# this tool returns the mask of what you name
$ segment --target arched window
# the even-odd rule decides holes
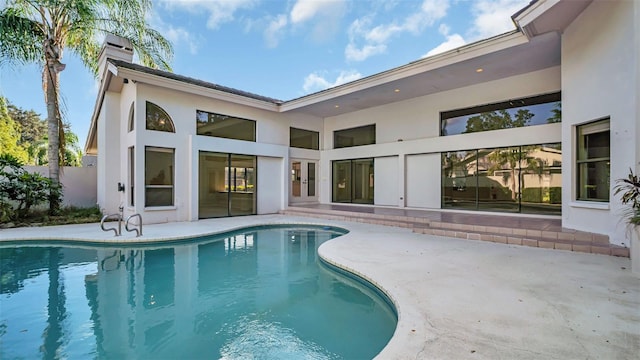
[[[170,117],[162,108],[155,104],[147,101],[146,104],[146,129],[149,130],[161,131],[170,132],[175,132],[174,123]]]
[[[130,132],[134,130],[135,124],[135,102],[132,102],[131,107],[130,105],[129,115],[128,131]]]

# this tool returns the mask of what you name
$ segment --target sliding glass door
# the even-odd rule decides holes
[[[333,161],[333,183],[332,201],[335,202],[349,203],[374,204],[374,159],[357,159],[355,160],[343,160]]]
[[[256,214],[256,156],[208,152],[199,152],[199,218],[209,218]]]

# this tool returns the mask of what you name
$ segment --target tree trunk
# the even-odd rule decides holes
[[[64,68],[64,64],[60,64],[61,52],[58,46],[56,46],[52,40],[45,41],[45,65],[43,73],[43,85],[45,92],[45,99],[47,107],[48,141],[48,159],[49,177],[54,188],[58,188],[60,185],[60,126],[61,121],[60,117],[59,98],[59,74]],[[60,207],[59,198],[52,192],[49,197],[49,212],[52,216],[57,213]]]

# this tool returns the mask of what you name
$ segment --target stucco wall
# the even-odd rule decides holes
[[[637,169],[638,159],[636,152],[638,133],[638,52],[634,16],[637,23],[637,3],[632,1],[607,1],[595,0],[565,31],[562,39],[563,131],[563,188],[574,191],[563,191],[563,226],[593,232],[608,234],[612,243],[629,245],[626,230],[620,220],[620,214],[623,209],[618,198],[614,198],[613,189],[616,179],[626,177],[630,167]],[[611,150],[610,154],[611,190],[609,203],[599,203],[576,201],[576,156],[574,150],[576,146],[576,126],[606,117],[610,117]]]
[[[93,166],[89,167],[64,167],[60,174],[60,180],[63,186],[63,206],[88,207],[96,206],[97,202],[97,167]],[[28,172],[37,173],[45,177],[49,176],[49,169],[45,166],[26,166],[24,167]]]
[[[401,178],[399,168],[399,156],[390,156],[388,157],[379,157],[374,160],[374,201],[375,205],[399,206],[400,200],[397,195],[399,190],[399,179]]]
[[[289,184],[285,181],[289,156],[289,125],[317,131],[322,130],[322,120],[309,116],[281,114],[176,91],[129,81],[118,95],[113,94],[104,102],[102,118],[109,118],[102,129],[106,131],[103,142],[109,145],[100,147],[99,158],[104,157],[98,164],[106,168],[119,170],[104,172],[102,198],[109,212],[115,212],[120,204],[125,204],[125,216],[135,213],[141,213],[145,223],[193,220],[198,220],[198,178],[189,174],[198,174],[198,151],[207,151],[258,156],[258,179],[260,186],[257,192],[258,213],[274,213],[286,205]],[[145,146],[175,149],[174,206],[149,208],[144,208]],[[196,109],[244,118],[256,121],[256,142],[250,142],[196,135]],[[173,133],[145,130],[146,101],[150,101],[164,109],[173,120],[177,132]],[[127,147],[135,145],[135,204],[131,207],[128,200],[130,188],[129,163]],[[129,108],[135,99],[135,122],[134,131],[128,132]],[[307,158],[319,158],[319,151],[291,150]],[[121,143],[115,142],[111,146],[108,137],[116,133],[123,139]],[[124,193],[117,191],[117,182],[125,184],[126,189]]]
[[[323,175],[321,181],[321,203],[331,203],[331,161],[340,159],[375,158],[398,156],[399,168],[398,188],[395,193],[385,193],[385,197],[398,199],[398,204],[413,207],[440,208],[440,161],[419,162],[407,160],[407,155],[418,154],[438,154],[444,151],[450,151],[529,144],[561,142],[561,124],[553,124],[449,136],[439,136],[440,122],[440,112],[490,103],[560,91],[560,66],[539,71],[417,98],[392,104],[346,114],[325,119],[323,142],[329,147],[333,146],[333,131],[376,123],[376,144],[323,151],[320,166]],[[420,183],[430,184],[420,191],[414,184]],[[405,184],[413,184],[411,190],[405,188]],[[417,191],[429,192],[428,196]],[[376,167],[376,178],[380,170]],[[420,169],[411,169],[417,165]]]

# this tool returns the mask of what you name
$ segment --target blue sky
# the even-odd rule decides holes
[[[289,100],[400,66],[430,55],[515,29],[510,17],[530,0],[368,0],[155,0],[147,21],[173,43],[175,53],[172,66],[175,73],[282,100]],[[61,85],[66,118],[84,146],[98,89],[98,82],[75,56],[67,50],[62,61],[68,66],[61,74]],[[17,106],[35,111],[47,117],[41,86],[40,67],[31,65],[0,68],[0,93]]]

